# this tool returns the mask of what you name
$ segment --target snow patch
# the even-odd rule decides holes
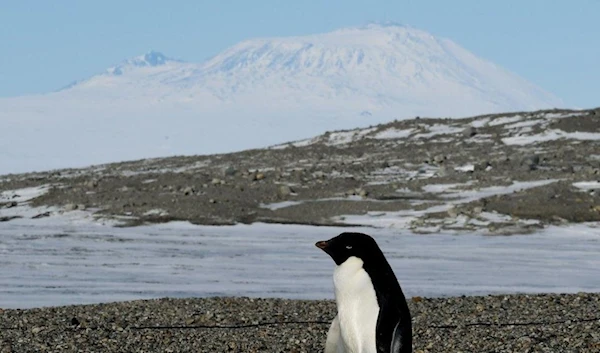
[[[326,144],[329,145],[340,145],[350,143],[358,140],[362,138],[366,135],[376,130],[378,128],[374,127],[375,128],[370,128],[357,130],[343,131],[330,133],[329,138]]]
[[[455,167],[454,169],[458,171],[465,172],[473,172],[475,168],[473,164],[466,164],[466,165]]]
[[[406,138],[412,134],[414,130],[412,129],[402,129],[388,128],[390,129],[383,130],[372,136],[372,138],[379,139],[399,139]]]
[[[489,126],[494,126],[512,123],[519,121],[523,119],[523,116],[517,115],[518,116],[503,117],[497,118],[488,123]]]
[[[424,126],[428,133],[420,133],[413,136],[413,138],[417,139],[422,138],[430,138],[439,135],[443,135],[454,134],[462,132],[464,128],[458,127],[454,127],[449,125],[441,124],[436,124],[429,126]]]
[[[435,213],[447,211],[456,205],[473,202],[485,198],[499,195],[510,194],[514,192],[531,188],[547,185],[558,181],[558,179],[547,179],[549,180],[526,181],[523,182],[515,181],[510,185],[506,186],[495,186],[476,189],[478,188],[456,190],[456,188],[467,184],[434,184],[423,186],[424,191],[439,193],[439,196],[447,200],[444,205],[437,205],[421,210],[404,210],[392,212],[369,212],[364,215],[345,215],[332,218],[336,221],[351,224],[359,224],[379,228],[388,228],[408,230],[418,218],[430,213]]]
[[[590,140],[595,141],[600,140],[600,133],[584,132],[566,132],[562,130],[552,129],[539,134],[507,137],[502,139],[503,143],[507,145],[526,145],[562,139],[583,140]]]
[[[584,191],[595,190],[600,190],[600,181],[584,181],[580,182],[577,182],[573,183],[573,186]]]
[[[20,203],[27,202],[34,199],[47,193],[53,185],[46,184],[36,187],[32,187],[20,189],[6,191],[0,192],[0,202],[7,202],[12,201]]]

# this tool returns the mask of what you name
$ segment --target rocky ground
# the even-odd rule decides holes
[[[466,119],[416,119],[392,122],[367,128],[326,133],[315,138],[271,147],[228,154],[151,159],[110,164],[80,169],[71,169],[0,177],[0,222],[20,217],[43,217],[75,210],[85,210],[99,217],[118,219],[124,225],[184,220],[199,224],[223,224],[265,222],[312,224],[316,225],[379,224],[409,228],[415,232],[460,231],[475,230],[494,233],[528,232],[552,223],[600,221],[600,119],[600,109],[576,111],[557,110],[480,116]],[[44,186],[49,189],[39,197],[18,201],[20,188]],[[34,215],[20,213],[19,208],[24,202],[40,211]]]
[[[270,352],[323,352],[328,325],[335,313],[335,304],[330,301],[303,301],[275,299],[222,298],[200,299],[163,299],[92,305],[44,308],[24,310],[0,310],[0,352]],[[600,294],[581,294],[570,295],[520,295],[431,299],[415,297],[408,301],[413,317],[414,352],[544,352],[579,353],[600,351]],[[239,328],[215,328],[215,326],[251,325]],[[253,326],[270,322],[292,322],[296,323]]]

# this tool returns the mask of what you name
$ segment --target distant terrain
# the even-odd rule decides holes
[[[51,217],[69,214],[80,214],[125,226],[182,220],[198,224],[227,224],[260,222],[323,225],[361,225],[405,229],[420,233],[447,231],[504,234],[530,232],[550,224],[600,222],[600,109],[587,110],[551,110],[489,115],[458,119],[409,119],[352,130],[329,132],[310,139],[236,153],[149,159],[101,165],[86,168],[1,176],[0,181],[0,222],[22,217]]]
[[[36,95],[0,98],[0,174],[79,167],[125,160],[181,155],[227,153],[310,137],[326,131],[383,123],[393,119],[409,119],[417,116],[440,117],[463,117],[481,114],[566,107],[560,99],[513,73],[468,51],[450,40],[436,37],[427,32],[407,26],[373,24],[306,36],[250,39],[236,44],[203,62],[185,62],[154,51],[118,63],[90,77],[85,77],[57,91]]]

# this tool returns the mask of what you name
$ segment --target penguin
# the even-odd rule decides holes
[[[412,318],[404,294],[392,269],[375,240],[371,236],[361,233],[345,232],[326,241],[320,241],[315,244],[332,258],[336,265],[333,276],[337,315],[331,323],[327,336],[324,353],[412,353]]]

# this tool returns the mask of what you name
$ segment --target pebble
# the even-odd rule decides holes
[[[227,176],[235,176],[237,172],[237,169],[232,166],[228,166],[224,171],[224,175]]]
[[[462,133],[464,137],[465,137],[469,138],[474,136],[477,134],[477,130],[475,127],[471,126],[470,126],[466,128],[465,128]]]
[[[291,195],[294,191],[290,186],[286,185],[280,185],[278,189],[278,192],[279,196],[284,197]]]
[[[77,209],[77,205],[72,203],[71,203],[64,205],[64,210],[67,211],[73,211]]]
[[[5,309],[0,312],[0,327],[13,329],[0,329],[0,352],[56,351],[67,352],[83,352],[100,351],[109,353],[129,351],[162,352],[222,352],[224,346],[232,352],[323,352],[330,321],[336,314],[335,303],[330,300],[300,300],[221,297],[223,298],[168,298],[88,305],[43,308],[22,310]],[[600,293],[569,294],[511,295],[439,298],[414,297],[407,300],[413,317],[413,351],[435,353],[458,352],[564,352],[597,353],[600,346],[600,319],[578,323],[578,319],[597,317],[600,304]],[[284,321],[314,321],[315,323],[271,325],[233,329],[220,328],[174,329],[149,329],[154,326],[218,326],[252,324]],[[465,323],[490,323],[503,325],[466,326]],[[528,323],[546,322],[548,324],[508,325],[512,323]]]

